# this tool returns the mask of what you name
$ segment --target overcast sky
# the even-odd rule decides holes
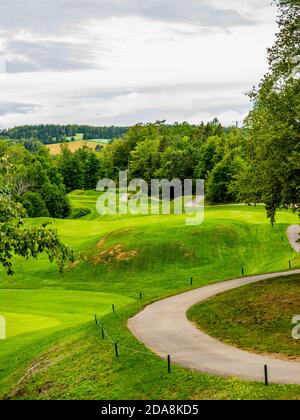
[[[186,121],[193,123],[210,120],[216,116],[225,124],[243,120],[250,107],[250,101],[245,94],[258,82],[267,69],[266,48],[272,45],[276,31],[276,8],[271,5],[271,0],[0,0],[0,128],[25,124],[50,123],[72,123],[102,125],[128,125],[165,119],[169,122]]]

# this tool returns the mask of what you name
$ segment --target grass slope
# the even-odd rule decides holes
[[[188,315],[191,320],[200,328],[220,340],[244,349],[261,353],[270,353],[275,356],[296,359],[300,361],[300,342],[292,338],[292,326],[291,321],[294,316],[300,313],[300,275],[289,277],[284,277],[243,287],[220,295],[206,302],[191,308]]]
[[[172,375],[167,375],[165,362],[153,355],[132,352],[125,348],[120,348],[120,359],[115,360],[112,345],[107,339],[103,341],[93,321],[93,313],[101,314],[110,304],[115,302],[117,313],[104,315],[104,323],[114,340],[137,350],[146,351],[126,329],[127,319],[139,311],[144,305],[157,299],[190,289],[190,276],[194,278],[194,287],[239,276],[243,265],[246,275],[287,269],[289,259],[295,266],[300,266],[299,256],[291,250],[285,234],[288,225],[297,222],[297,216],[287,212],[279,213],[277,226],[273,229],[266,219],[263,207],[231,206],[207,207],[205,224],[198,226],[185,226],[185,216],[99,216],[95,209],[96,193],[76,191],[70,197],[74,207],[91,209],[91,213],[79,220],[54,220],[53,224],[58,230],[63,241],[74,248],[77,261],[68,267],[62,277],[43,255],[37,262],[16,260],[16,274],[12,279],[0,272],[0,313],[9,313],[8,322],[10,331],[15,331],[7,341],[0,341],[0,395],[4,398],[31,398],[35,399],[54,398],[113,398],[117,399],[158,398],[300,398],[300,387],[273,386],[267,389],[261,385],[230,379],[215,378],[174,367]],[[35,219],[29,223],[38,224],[43,220]],[[139,300],[139,292],[143,292],[143,301]],[[23,314],[25,318],[20,322],[18,316]],[[39,316],[43,327],[39,328]],[[18,326],[11,326],[18,321]]]

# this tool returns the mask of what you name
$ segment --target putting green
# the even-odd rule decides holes
[[[6,318],[7,338],[34,331],[56,327],[57,328],[63,328],[92,320],[95,314],[101,314],[112,310],[112,303],[118,308],[134,302],[134,300],[126,297],[108,293],[77,291],[59,290],[15,290],[5,289],[0,291],[0,314]]]
[[[6,337],[8,338],[30,332],[54,327],[59,326],[61,322],[53,318],[34,315],[24,314],[11,313],[7,312],[1,312],[0,315],[4,317],[6,321]]]

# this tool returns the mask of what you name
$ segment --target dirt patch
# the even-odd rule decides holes
[[[187,248],[185,244],[181,242],[174,242],[173,244],[174,248],[178,249],[180,253],[180,254],[184,256],[184,258],[191,258],[195,257],[195,254]]]
[[[60,346],[56,346],[33,361],[28,368],[24,375],[19,381],[14,388],[10,394],[10,398],[21,397],[24,393],[25,387],[28,382],[37,374],[43,370],[44,370],[58,361],[63,359],[63,355],[53,359],[49,358],[51,354],[55,353],[60,350]]]
[[[95,256],[94,256],[93,260],[95,264],[99,264],[101,263],[108,264],[115,261],[121,262],[124,261],[129,261],[133,259],[137,256],[138,252],[134,250],[125,251],[120,243],[111,247],[101,252]]]
[[[186,252],[184,255],[185,258],[193,258],[194,257],[194,253],[190,252]]]
[[[78,259],[68,264],[66,268],[71,269],[72,269],[79,265],[81,261],[82,260]]]
[[[104,246],[108,238],[108,234],[107,236],[105,236],[97,243],[97,247],[100,248]]]

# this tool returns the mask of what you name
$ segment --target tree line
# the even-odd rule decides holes
[[[209,123],[196,126],[185,123],[170,125],[159,122],[152,124],[139,124],[130,128],[122,138],[113,140],[110,144],[96,152],[85,146],[73,153],[69,149],[67,143],[61,145],[61,153],[57,156],[51,156],[47,148],[37,140],[18,140],[4,139],[0,140],[0,157],[1,161],[0,180],[3,185],[9,185],[16,201],[22,204],[29,217],[47,217],[64,218],[70,216],[71,210],[67,194],[74,190],[94,190],[99,179],[108,178],[118,181],[119,171],[128,170],[129,179],[141,178],[149,182],[154,178],[169,179],[179,178],[180,180],[202,178],[207,180],[207,200],[216,203],[234,202],[238,197],[235,185],[238,174],[244,168],[243,155],[245,147],[244,129],[222,127],[217,119]]]
[[[84,140],[97,139],[109,139],[118,138],[127,132],[128,128],[126,127],[117,127],[113,126],[107,127],[100,127],[85,125],[62,125],[49,124],[45,125],[29,125],[6,129],[0,131],[0,137],[15,139],[24,139],[38,140],[44,144],[60,143],[74,139],[77,134],[82,134]]]
[[[42,217],[65,218],[70,216],[71,212],[71,208],[67,194],[76,189],[88,190],[95,188],[99,174],[100,160],[97,153],[87,147],[83,147],[74,153],[71,153],[67,145],[62,145],[62,149],[61,154],[57,157],[50,155],[49,151],[44,145],[35,143],[35,148],[28,150],[22,142],[7,140],[0,140],[0,193],[4,191],[8,191],[13,200],[21,204],[26,211],[28,217]]]
[[[244,155],[246,136],[243,129],[232,127],[224,128],[216,119],[208,124],[192,125],[186,123],[170,125],[166,125],[162,122],[134,126],[125,134],[123,138],[114,140],[111,144],[104,148],[100,155],[100,173],[102,178],[109,178],[118,181],[119,170],[128,170],[129,179],[140,178],[150,183],[151,179],[181,179],[206,179],[206,197],[209,202],[216,203],[224,203],[233,202],[238,199],[238,192],[236,188],[236,184],[239,173],[244,170]]]

